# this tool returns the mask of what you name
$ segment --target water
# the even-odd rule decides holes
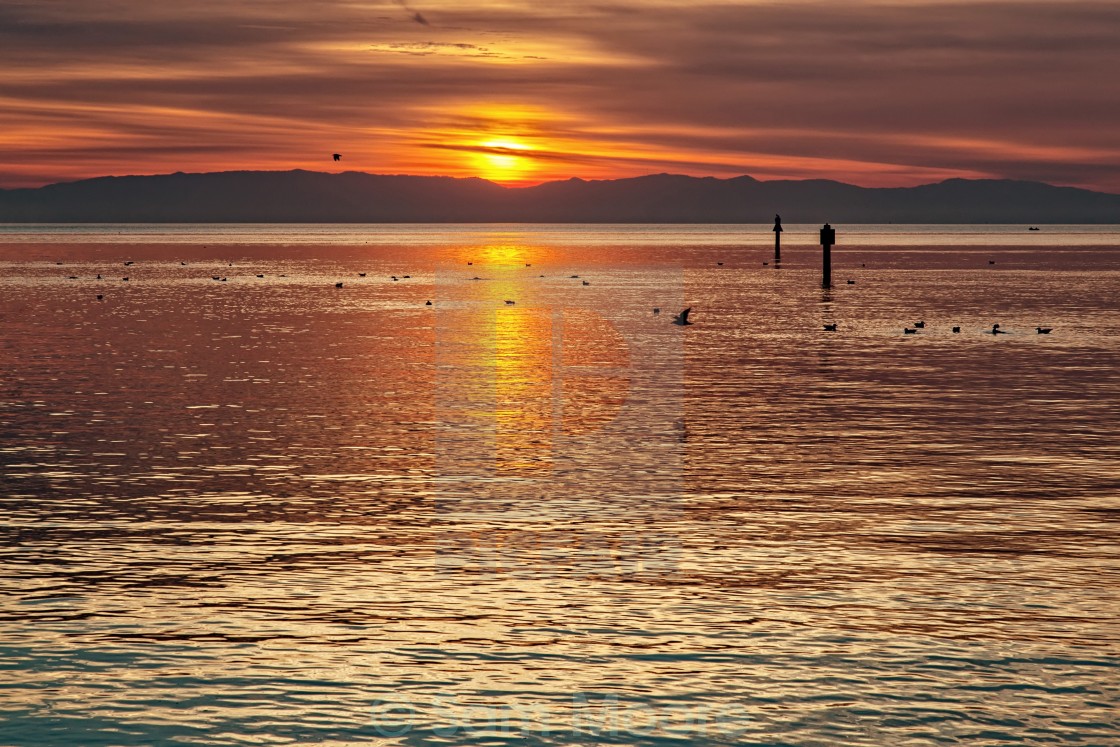
[[[446,226],[5,226],[0,241],[0,621],[2,745],[743,744],[787,745],[1120,744],[1114,712],[1120,695],[1120,531],[1120,227],[840,227],[832,291],[821,290],[811,227],[787,226],[780,271],[770,261],[768,227]],[[688,304],[695,325],[676,328],[668,319]]]

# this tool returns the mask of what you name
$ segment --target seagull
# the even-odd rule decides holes
[[[684,326],[694,324],[687,319],[691,310],[691,307],[685,309],[676,316],[672,322],[673,325]]]
[[[1036,327],[1036,334],[1049,334],[1052,330],[1052,328]]]
[[[341,159],[341,154],[335,153],[333,153],[332,156],[334,162],[339,162]]]
[[[825,331],[837,331],[837,323],[833,323],[829,324],[824,324],[823,327]]]

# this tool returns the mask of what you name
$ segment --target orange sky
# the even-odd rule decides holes
[[[870,186],[912,185],[956,176],[1021,178],[1120,192],[1120,3],[1023,0],[988,2],[848,2],[716,0],[694,3],[630,0],[543,3],[508,0],[246,0],[197,0],[182,4],[131,0],[3,3],[0,17],[0,187],[31,186],[98,175],[292,168],[485,177],[511,186],[572,177],[609,178],[661,172],[762,178],[830,178]]]

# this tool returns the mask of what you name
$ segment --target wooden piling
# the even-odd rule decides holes
[[[822,246],[822,287],[826,288],[831,287],[831,248],[835,242],[835,231],[827,222],[820,231],[820,242]]]

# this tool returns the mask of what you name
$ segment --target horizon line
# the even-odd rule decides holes
[[[759,184],[778,183],[801,183],[824,182],[871,190],[911,189],[954,182],[990,182],[1036,184],[1059,189],[1071,189],[1086,192],[1120,197],[1120,193],[1109,192],[1073,185],[1056,184],[1039,180],[992,177],[975,178],[963,177],[948,177],[942,180],[895,187],[868,186],[832,178],[784,179],[761,179],[747,174],[725,177],[668,172],[655,172],[641,175],[602,179],[589,179],[575,176],[564,179],[547,180],[528,184],[506,183],[478,176],[461,176],[428,174],[382,173],[355,170],[337,171],[318,171],[301,168],[283,170],[265,169],[232,169],[220,171],[174,172],[139,174],[108,174],[44,183],[37,186],[10,187],[0,186],[0,191],[33,191],[50,187],[109,179],[152,178],[179,176],[212,176],[230,174],[288,174],[301,173],[328,176],[358,175],[376,177],[430,179],[443,179],[484,182],[509,190],[520,190],[531,189],[545,185],[573,182],[594,183],[629,181],[653,177],[678,177],[702,181],[714,181],[725,182],[741,179],[748,179]]]

